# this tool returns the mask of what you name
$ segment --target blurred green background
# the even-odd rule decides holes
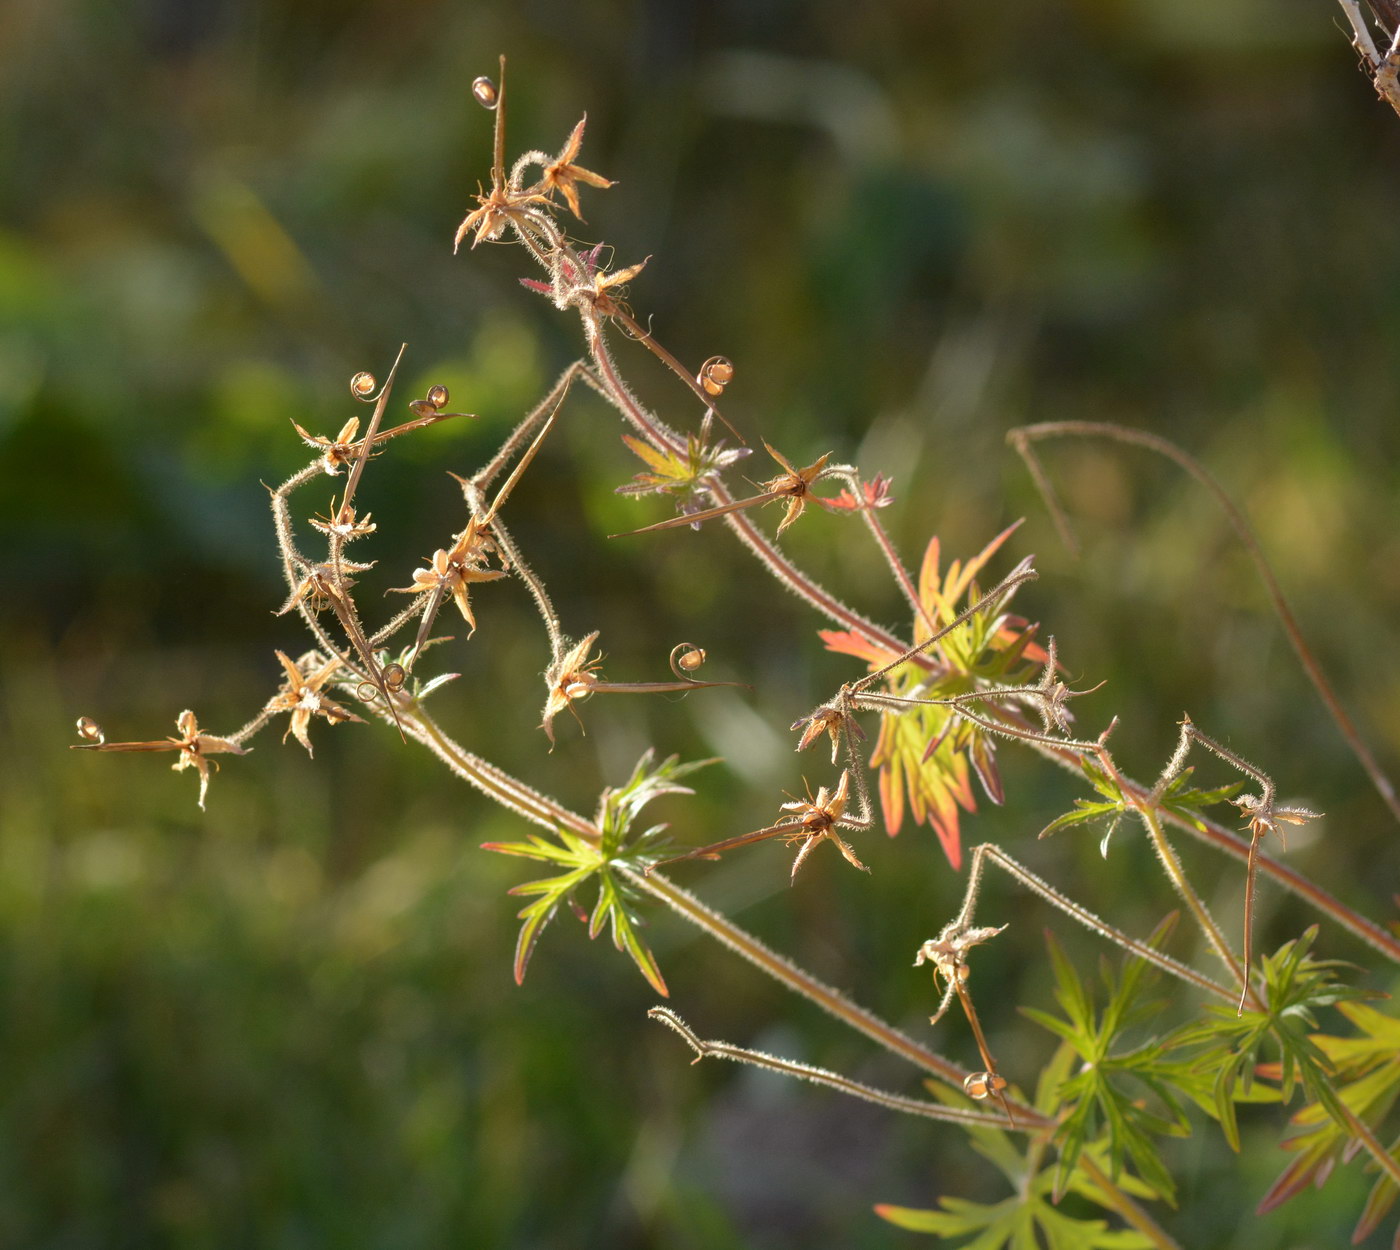
[[[1078,563],[1065,553],[1003,435],[1028,420],[1107,419],[1166,433],[1203,458],[1249,510],[1305,629],[1385,763],[1400,755],[1396,366],[1400,327],[1400,121],[1373,98],[1327,0],[1097,0],[558,3],[11,0],[0,22],[0,1245],[32,1247],[892,1247],[928,1243],[878,1222],[870,1204],[1001,1194],[960,1135],[718,1064],[692,1068],[679,1041],[643,1019],[655,996],[621,957],[564,918],[546,932],[523,989],[509,977],[520,864],[476,849],[525,831],[382,727],[314,727],[316,760],[268,735],[214,780],[206,816],[166,759],[70,754],[76,716],[97,716],[113,739],[161,737],[187,705],[213,733],[242,724],[277,682],[273,649],[299,650],[271,544],[266,490],[304,461],[289,420],[332,434],[353,411],[345,381],[359,368],[383,373],[406,340],[404,400],[441,381],[477,419],[394,443],[361,490],[378,523],[376,585],[396,585],[462,522],[450,470],[469,471],[579,350],[576,322],[517,284],[527,260],[504,246],[451,256],[450,237],[489,166],[489,117],[469,99],[470,80],[511,57],[511,149],[555,149],[587,108],[583,162],[619,183],[584,195],[582,237],[650,261],[631,302],[683,361],[728,354],[738,369],[725,411],[803,464],[825,451],[895,476],[889,523],[911,563],[934,532],[948,555],[969,555],[1015,517],[1029,517],[996,569],[1034,550],[1043,579],[1021,594],[1080,685],[1109,683],[1075,709],[1094,733],[1118,713],[1120,762],[1155,776],[1184,710],[1329,818],[1290,837],[1289,861],[1384,923],[1395,919],[1395,828],[1314,700],[1217,510],[1172,467],[1130,450],[1064,444],[1046,455],[1086,544]],[[793,757],[786,727],[857,670],[819,648],[816,619],[766,581],[720,529],[608,542],[601,536],[664,514],[612,493],[637,470],[613,413],[579,395],[510,510],[515,530],[576,636],[600,628],[613,679],[653,679],[682,638],[706,646],[717,674],[755,686],[674,700],[594,700],[551,755],[536,728],[545,642],[517,584],[479,588],[477,637],[434,653],[462,678],[437,708],[461,740],[583,811],[653,742],[662,752],[730,757],[656,812],[692,843],[759,827],[823,760]],[[817,854],[793,891],[777,846],[675,874],[783,950],[922,1038],[933,990],[911,955],[954,911],[962,890],[928,829],[862,841],[869,879]],[[1172,1150],[1183,1206],[1163,1219],[1189,1247],[1337,1246],[1369,1185],[1355,1164],[1267,1220],[1247,1215],[1286,1160],[1275,1109],[1252,1115],[1238,1160],[1208,1127]],[[649,931],[679,1010],[701,1033],[808,1059],[910,1093],[917,1077],[660,913]],[[1002,751],[1010,803],[965,819],[964,844],[993,838],[1117,923],[1145,932],[1173,903],[1138,839],[1124,835],[1104,862],[1092,833],[1033,841],[1076,791],[1046,763]],[[1054,914],[995,880],[980,914],[1018,921],[978,970],[996,988],[987,1022],[1003,1069],[1027,1081],[1051,1045],[1011,1004],[1049,1005],[1043,925],[1088,964],[1095,947]],[[870,616],[906,627],[906,614],[853,524],[812,511],[787,547]],[[637,390],[681,427],[696,406],[638,347],[617,346]],[[1188,844],[1182,854],[1227,925],[1239,924],[1241,872]],[[1312,917],[1264,885],[1260,944],[1282,942]],[[976,1052],[951,1019],[931,1040],[965,1064]],[[1323,953],[1362,960],[1356,945],[1325,931]]]

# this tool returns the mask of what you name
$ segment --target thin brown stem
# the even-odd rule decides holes
[[[1174,462],[1205,489],[1215,500],[1254,566],[1292,649],[1330,716],[1393,816],[1400,821],[1400,798],[1392,781],[1382,769],[1334,691],[1321,666],[1306,641],[1257,538],[1246,517],[1223,488],[1198,460],[1170,441],[1153,434],[1108,423],[1077,421],[1037,423],[1010,431],[1007,439],[1030,465],[1035,463],[1030,444],[1043,439],[1065,437],[1099,438],[1145,448]],[[1046,497],[1053,516],[1064,518],[1052,494]],[[1039,484],[1045,480],[1043,472],[1031,471]]]

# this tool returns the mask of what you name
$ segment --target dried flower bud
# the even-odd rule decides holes
[[[403,689],[407,676],[405,669],[401,664],[394,662],[385,667],[382,673],[383,682],[387,690],[392,693],[396,693]]]
[[[471,86],[471,91],[474,98],[484,108],[495,110],[499,99],[499,94],[496,86],[490,78],[485,76],[475,78]]]
[[[441,410],[446,407],[450,399],[448,388],[439,384],[431,387],[426,394],[427,402],[431,404],[435,410]]]
[[[708,395],[718,397],[734,376],[734,367],[731,361],[721,356],[715,356],[708,359],[702,366],[697,376],[697,382]]]
[[[1008,1082],[998,1074],[986,1071],[971,1074],[965,1079],[964,1090],[967,1095],[976,1100],[983,1100],[995,1094],[999,1094],[1007,1088]]]
[[[76,723],[77,732],[85,741],[100,744],[106,741],[104,732],[98,723],[90,717],[84,716],[79,718]]]
[[[373,394],[377,387],[376,379],[370,372],[362,371],[355,374],[350,381],[350,387],[352,394],[357,398],[364,398]]]

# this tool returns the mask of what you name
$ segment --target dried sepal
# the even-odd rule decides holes
[[[558,192],[564,199],[574,217],[583,222],[577,192],[577,185],[581,183],[598,188],[606,188],[614,185],[613,181],[578,165],[575,160],[579,154],[587,120],[586,113],[572,131],[558,155],[545,168],[538,186],[548,195]]]
[[[789,878],[793,879],[812,851],[822,841],[833,842],[847,862],[862,871],[869,871],[837,831],[845,816],[845,809],[849,800],[850,780],[849,771],[844,771],[834,791],[820,786],[816,795],[801,799],[793,798],[779,808],[788,815],[773,825],[698,848],[685,854],[658,861],[652,868],[674,862],[693,859],[717,859],[726,851],[781,836],[790,845],[799,845]]]
[[[601,631],[593,631],[551,665],[545,675],[548,696],[543,710],[540,728],[544,729],[552,747],[555,741],[552,725],[554,718],[566,709],[578,719],[572,704],[585,700],[593,693],[599,682],[598,672],[602,662],[602,658],[588,659]]]
[[[309,673],[304,673],[301,666],[279,649],[275,653],[287,678],[266,707],[272,713],[290,712],[289,724],[282,740],[293,735],[305,748],[310,756],[314,754],[308,733],[311,717],[319,715],[332,724],[344,721],[363,723],[360,717],[346,709],[323,692],[323,687],[344,666],[338,657],[318,666]],[[385,685],[392,689],[387,668],[384,673]]]
[[[349,573],[369,571],[375,564],[342,560],[337,563],[305,564],[303,575],[287,599],[275,614],[284,615],[302,603],[315,613],[330,608],[349,611],[346,591],[356,583]]]
[[[836,764],[843,734],[848,733],[859,739],[864,739],[865,735],[855,718],[835,704],[826,704],[793,723],[789,728],[794,731],[801,728],[802,732],[796,750],[800,752],[810,746],[824,733],[830,736],[832,764]]]
[[[499,553],[487,526],[472,515],[467,525],[457,536],[449,549],[439,549],[428,562],[428,567],[414,571],[411,586],[391,588],[392,593],[422,594],[435,591],[435,604],[450,596],[474,634],[477,624],[469,599],[468,587],[474,583],[494,581],[506,576],[505,570],[487,568],[486,561],[490,555]],[[425,616],[422,635],[430,628],[435,605]]]
[[[341,505],[337,507],[332,503],[329,516],[316,515],[310,519],[311,526],[329,538],[339,539],[343,543],[367,536],[375,531],[377,527],[371,518],[372,514],[367,513],[362,517],[357,517],[353,505]]]
[[[228,739],[200,732],[195,713],[187,709],[176,718],[179,735],[160,740],[122,743],[88,742],[74,745],[73,749],[124,753],[177,751],[179,755],[172,767],[175,772],[194,767],[200,775],[199,806],[204,809],[209,779],[209,769],[211,762],[217,770],[218,763],[207,758],[212,755],[226,753],[238,755],[246,754],[248,749]]]
[[[949,984],[966,982],[969,975],[967,953],[973,947],[987,941],[1003,932],[1008,926],[968,928],[961,920],[955,920],[945,927],[938,936],[923,943],[916,954],[914,966],[920,966],[927,962],[932,963],[935,976],[940,976]]]
[[[764,446],[785,471],[763,484],[763,489],[775,497],[786,499],[786,512],[776,531],[779,536],[801,515],[811,497],[810,488],[820,475],[831,453],[824,454],[804,469],[798,469],[770,445],[765,442]]]

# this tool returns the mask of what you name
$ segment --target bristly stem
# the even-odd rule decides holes
[[[683,1038],[696,1054],[696,1061],[711,1056],[759,1067],[828,1087],[894,1111],[943,1121],[1000,1128],[1004,1126],[1002,1119],[987,1113],[906,1097],[877,1089],[828,1070],[715,1040],[702,1040],[675,1012],[663,1007],[654,1007],[647,1012],[648,1016],[666,1025]]]
[[[985,843],[974,848],[969,873],[969,883],[960,920],[965,926],[971,923],[973,905],[984,862],[992,862],[1023,885],[1084,926],[1128,952],[1196,988],[1234,1002],[1236,997],[1231,990],[1111,925],[1050,885],[992,843]]]
[[[1145,448],[1174,462],[1209,492],[1216,501],[1256,569],[1285,634],[1299,662],[1338,729],[1393,816],[1400,821],[1400,798],[1392,781],[1379,764],[1343,706],[1306,641],[1257,538],[1242,511],[1204,466],[1180,447],[1160,436],[1110,423],[1079,421],[1034,423],[1008,432],[1007,439],[1026,463],[1071,551],[1077,550],[1069,524],[1032,449],[1032,443],[1042,439],[1064,437],[1100,438]]]
[[[781,984],[810,1001],[887,1050],[958,1089],[969,1072],[917,1042],[797,966],[660,874],[646,875],[618,862],[613,868],[635,888],[654,897]],[[407,734],[433,751],[452,771],[502,805],[545,829],[565,828],[592,842],[602,837],[597,826],[464,749],[441,730],[423,708],[405,700],[397,712]],[[1012,1099],[1020,1128],[1046,1128],[1051,1123],[1031,1108]],[[376,705],[370,709],[387,721],[390,712]]]
[[[1166,837],[1156,808],[1145,804],[1138,809],[1151,838],[1155,850],[1167,876],[1186,904],[1202,933],[1230,972],[1236,984],[1247,990],[1246,997],[1256,1004],[1260,1002],[1248,982],[1248,978],[1218,926],[1188,880],[1177,856]]]
[[[904,566],[888,533],[873,507],[868,506],[863,500],[863,487],[858,474],[853,471],[839,475],[850,491],[863,522],[885,558],[887,564],[906,600],[931,632],[936,632],[937,626],[923,603],[908,571]]]

